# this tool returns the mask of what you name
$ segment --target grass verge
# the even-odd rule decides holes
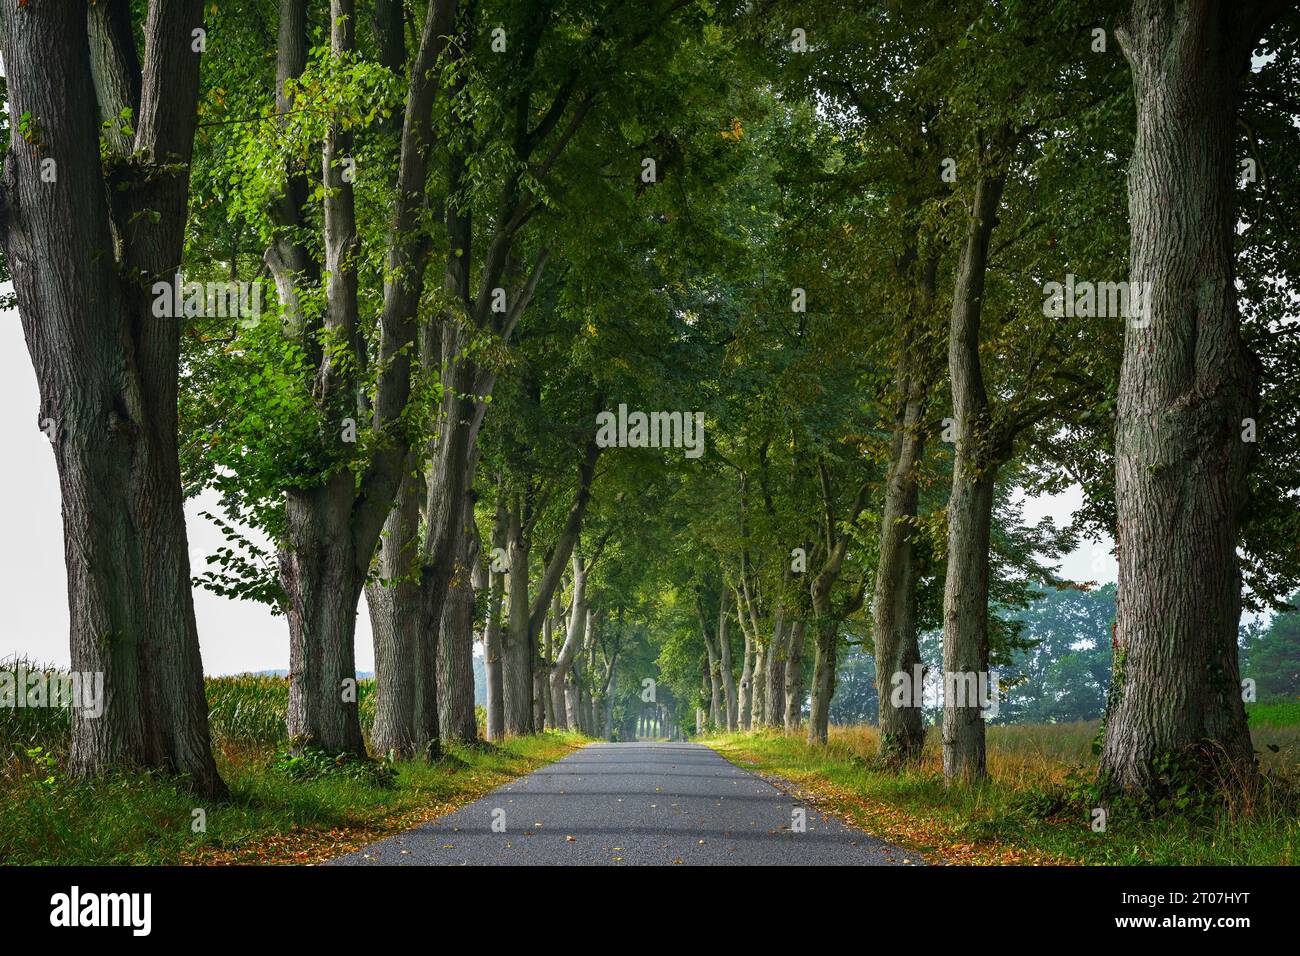
[[[989,727],[989,783],[977,787],[948,789],[942,778],[938,738],[932,727],[920,766],[897,774],[877,763],[877,735],[872,727],[833,728],[828,745],[810,748],[803,739],[771,731],[724,735],[702,740],[736,764],[786,785],[811,806],[836,814],[867,831],[922,856],[927,862],[952,864],[1291,865],[1296,861],[1300,835],[1295,770],[1294,727],[1280,728],[1278,751],[1262,750],[1271,785],[1243,812],[1143,818],[1112,809],[1103,832],[1092,831],[1092,811],[1082,793],[1096,766],[1083,757],[1097,724]],[[1269,734],[1255,732],[1257,746]]]
[[[510,739],[498,746],[448,747],[445,757],[435,764],[397,763],[395,784],[391,789],[340,776],[296,781],[275,768],[276,746],[222,744],[217,761],[232,794],[229,802],[203,803],[174,782],[145,773],[120,773],[101,780],[81,782],[62,779],[55,764],[31,758],[11,763],[0,777],[0,862],[30,865],[271,864],[315,864],[334,857],[453,810],[586,744],[578,734],[549,733]],[[203,811],[205,831],[194,832],[198,809]]]

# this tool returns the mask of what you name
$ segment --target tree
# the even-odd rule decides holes
[[[1111,584],[1090,589],[1080,587],[1052,588],[1039,591],[1016,617],[1023,625],[1023,638],[1033,646],[1014,654],[1000,677],[1007,694],[998,707],[997,723],[1049,723],[1099,719],[1103,713],[1110,676],[1111,636],[1114,619],[1115,586]]]
[[[1300,696],[1300,596],[1292,598],[1289,609],[1273,617],[1266,627],[1249,636],[1242,649],[1242,674],[1256,682],[1256,692],[1260,699],[1290,699]]]
[[[1257,411],[1259,367],[1241,336],[1234,275],[1234,230],[1236,226],[1237,114],[1241,77],[1256,41],[1286,6],[1280,3],[1178,5],[1157,0],[1135,0],[1116,31],[1133,73],[1138,135],[1128,178],[1131,233],[1130,279],[1144,288],[1146,311],[1126,329],[1116,426],[1116,499],[1119,569],[1115,665],[1100,771],[1106,786],[1155,794],[1162,786],[1155,763],[1172,755],[1193,764],[1224,761],[1234,786],[1249,786],[1255,765],[1239,683],[1237,632],[1241,611],[1241,576],[1236,552],[1254,446],[1242,439],[1242,430]],[[1188,767],[1192,778],[1210,776]]]
[[[51,438],[60,477],[71,622],[71,657],[74,670],[104,673],[105,713],[95,720],[74,711],[71,772],[90,776],[130,763],[187,774],[197,792],[216,796],[226,792],[211,753],[197,631],[192,603],[177,446],[177,397],[182,319],[160,315],[153,307],[160,291],[170,299],[181,266],[204,22],[200,0],[150,4],[143,28],[145,57],[140,61],[130,3],[113,0],[87,10],[76,4],[32,4],[7,0],[2,10],[11,138],[0,205],[5,256],[41,394],[40,422]]]

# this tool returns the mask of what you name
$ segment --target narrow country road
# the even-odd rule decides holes
[[[508,785],[455,812],[332,861],[339,865],[700,865],[897,865],[921,863],[920,858],[803,805],[755,775],[736,767],[708,747],[685,743],[593,744]]]

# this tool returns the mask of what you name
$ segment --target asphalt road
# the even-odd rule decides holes
[[[450,814],[330,862],[336,865],[885,865],[920,864],[920,858],[808,807],[755,775],[736,767],[708,747],[684,743],[601,743],[588,746]]]

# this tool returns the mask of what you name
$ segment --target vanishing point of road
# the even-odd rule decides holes
[[[332,861],[336,865],[896,865],[922,863],[920,858],[800,802],[761,778],[733,765],[707,746],[685,743],[591,744],[456,811]]]

